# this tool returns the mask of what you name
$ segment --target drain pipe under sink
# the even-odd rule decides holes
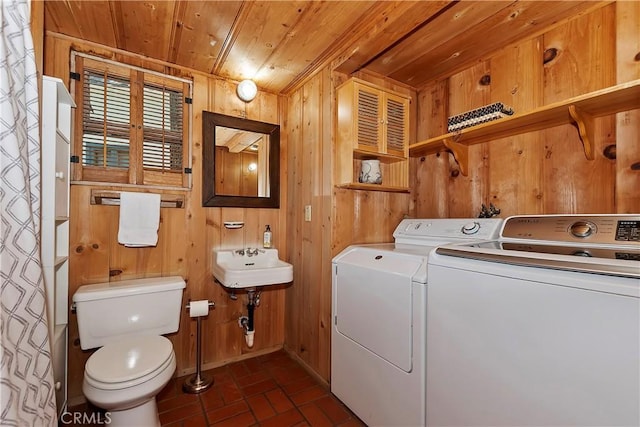
[[[249,288],[248,293],[247,316],[241,316],[239,319],[239,326],[244,329],[245,339],[246,343],[249,348],[252,348],[254,344],[254,336],[255,332],[254,327],[254,312],[255,308],[259,305],[260,296],[260,292],[256,291],[255,288]]]

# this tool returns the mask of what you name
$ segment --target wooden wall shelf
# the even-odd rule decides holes
[[[354,190],[377,191],[391,192],[404,193],[408,193],[410,192],[409,188],[374,184],[358,183],[347,183],[345,184],[336,185],[337,188],[340,188]]]
[[[362,160],[371,159],[378,159],[382,162],[390,163],[394,162],[398,162],[407,161],[407,157],[400,156],[391,154],[378,153],[369,151],[354,149],[353,152],[353,158]]]
[[[435,153],[447,149],[451,151],[459,164],[462,175],[467,175],[468,167],[468,146],[506,137],[540,130],[570,123],[577,126],[587,159],[594,160],[593,143],[593,118],[609,115],[628,110],[640,108],[640,79],[639,79],[582,95],[535,109],[529,112],[489,122],[415,143],[409,146],[409,156],[414,157]]]

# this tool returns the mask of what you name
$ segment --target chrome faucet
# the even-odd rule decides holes
[[[258,253],[264,253],[264,250],[263,250],[256,248],[248,248],[247,247],[246,252],[249,257],[256,255],[258,255]]]
[[[261,249],[257,248],[251,248],[249,247],[245,249],[240,249],[233,251],[237,254],[241,256],[247,255],[247,256],[251,257],[260,253],[265,253],[265,251]]]

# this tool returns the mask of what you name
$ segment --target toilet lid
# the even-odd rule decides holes
[[[120,383],[134,380],[147,375],[160,368],[172,357],[173,349],[171,341],[162,336],[138,336],[126,338],[120,341],[108,344],[99,349],[90,357],[85,366],[85,374],[94,380],[103,383]]]

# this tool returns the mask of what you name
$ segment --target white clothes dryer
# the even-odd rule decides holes
[[[333,259],[332,299],[331,391],[369,426],[421,426],[425,424],[425,348],[427,289],[427,259],[436,246],[444,244],[459,244],[496,239],[502,219],[404,219],[394,231],[395,243],[350,246]]]

